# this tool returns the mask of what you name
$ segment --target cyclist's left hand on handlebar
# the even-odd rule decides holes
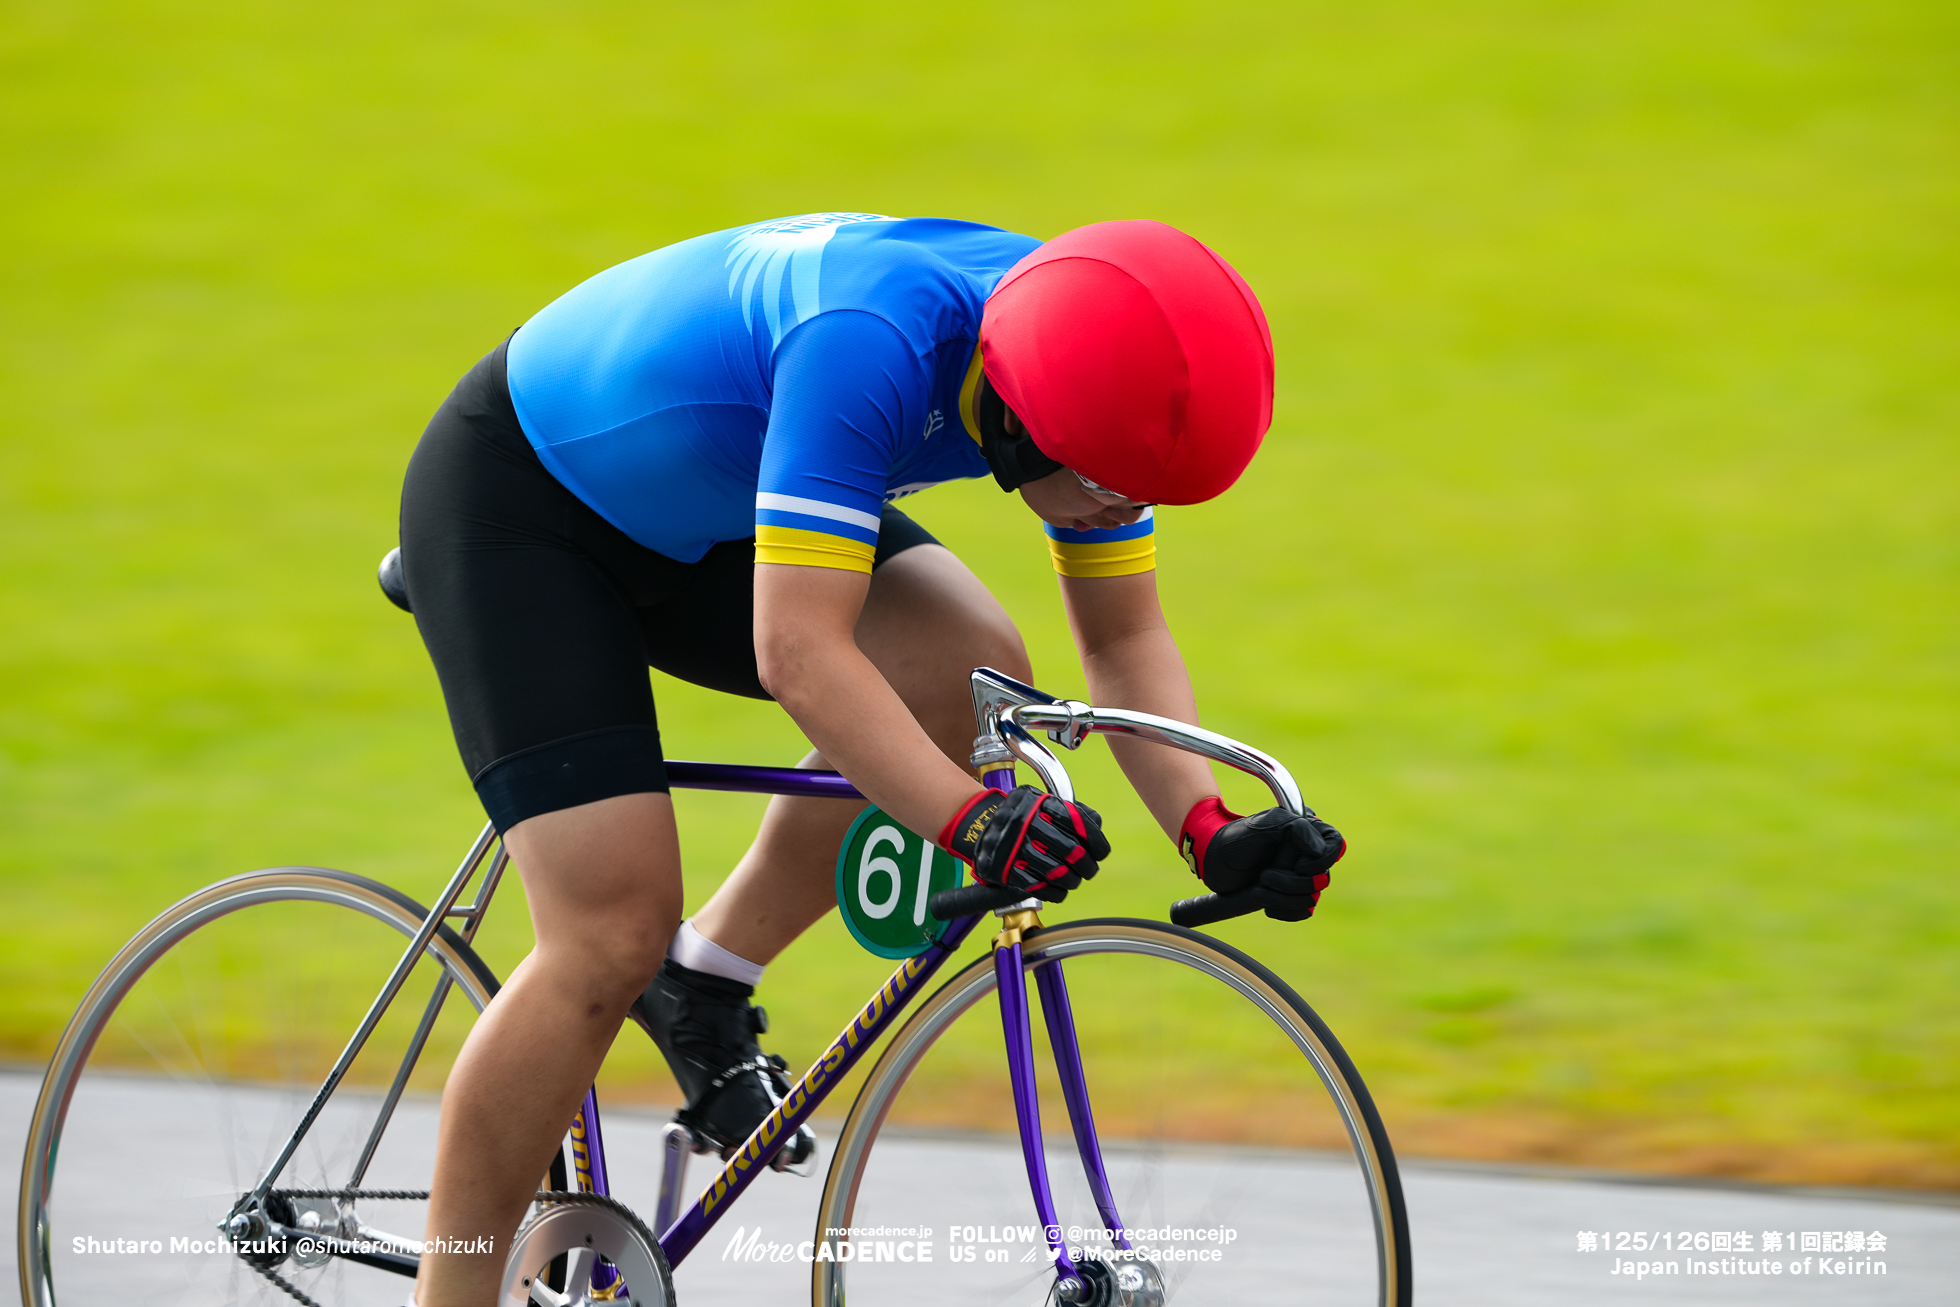
[[[1314,815],[1297,816],[1282,808],[1271,808],[1247,817],[1232,813],[1216,796],[1199,801],[1187,816],[1178,837],[1179,850],[1206,886],[1220,895],[1251,890],[1250,899],[1275,920],[1296,921],[1310,917],[1330,879],[1330,867],[1346,853],[1346,842],[1340,832]]]
[[[1025,891],[1055,900],[1097,872],[1099,861],[1109,855],[1111,847],[1101,831],[1099,814],[1085,804],[1069,803],[1025,784],[1008,793],[984,789],[965,804],[943,828],[937,843],[972,865],[977,882]]]

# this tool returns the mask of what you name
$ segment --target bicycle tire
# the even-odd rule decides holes
[[[256,1182],[317,1090],[372,995],[342,995],[340,975],[385,977],[428,910],[394,888],[355,874],[287,866],[248,873],[202,888],[161,913],[121,950],[92,985],[56,1046],[29,1128],[18,1213],[18,1253],[25,1307],[77,1301],[291,1303],[285,1291],[233,1252],[207,1251],[233,1202]],[[445,925],[274,1189],[344,1187],[380,1102],[441,970],[465,1001],[452,993],[418,1071],[438,1085],[460,1024],[472,1019],[498,990],[496,977],[467,944]],[[404,1276],[335,1259],[309,1269],[288,1258],[275,1272],[324,1307],[399,1306],[411,1287]],[[366,1190],[426,1191],[434,1140],[407,1126],[433,1118],[432,1103],[419,1094],[403,1100],[361,1187]],[[357,1208],[363,1220],[409,1239],[420,1237],[423,1203],[364,1199]],[[334,1213],[332,1201],[298,1200],[295,1209]],[[135,1242],[138,1252],[93,1251],[87,1239],[107,1247]],[[563,1157],[552,1167],[551,1188],[563,1188]]]
[[[1085,1075],[1122,1224],[1143,1238],[1168,1294],[1134,1299],[1248,1303],[1345,1302],[1407,1307],[1413,1290],[1407,1215],[1392,1147],[1367,1089],[1329,1028],[1288,984],[1243,952],[1199,932],[1159,922],[1105,917],[1043,928],[1024,937],[1047,1164],[1065,1244],[1100,1250],[1105,1268],[1122,1267],[1090,1195],[1048,1054],[1034,979],[1039,968],[1059,961],[1073,1003]],[[898,1030],[865,1081],[839,1138],[819,1206],[811,1287],[816,1306],[875,1307],[888,1302],[1053,1303],[1054,1267],[1034,1216],[1002,1058],[997,985],[991,956],[980,958],[939,987]],[[1338,1144],[1331,1152],[1215,1142],[1220,1133],[1250,1141],[1275,1133]],[[892,1230],[932,1244],[929,1263],[880,1246]],[[994,1077],[978,1081],[983,1098],[960,1100],[947,1087],[991,1060]],[[1199,1120],[1195,1088],[1225,1095],[1226,1111]],[[1184,1051],[1150,1035],[1151,1022],[1171,1022]],[[1127,1301],[1110,1288],[1095,1300]],[[1171,1105],[1151,1115],[1153,1095]]]

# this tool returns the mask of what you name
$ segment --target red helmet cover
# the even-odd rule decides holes
[[[1270,330],[1256,297],[1233,269],[1199,241],[1158,221],[1109,221],[1075,229],[1043,244],[1010,269],[986,301],[980,338],[985,374],[1046,454],[1090,479],[1141,502],[1187,504],[1208,500],[1232,486],[1255,454],[1272,418],[1273,368]]]

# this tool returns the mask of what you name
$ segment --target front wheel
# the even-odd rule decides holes
[[[1386,1133],[1359,1075],[1324,1023],[1288,985],[1245,953],[1197,932],[1150,921],[1100,918],[1040,929],[1024,939],[1047,1165],[1063,1243],[1085,1271],[1089,1300],[1099,1303],[1345,1304],[1404,1307],[1411,1301],[1410,1242],[1399,1177]],[[901,1303],[1042,1305],[1055,1299],[1048,1235],[1036,1222],[1004,1065],[994,962],[985,956],[942,985],[902,1027],[869,1075],[836,1146],[815,1229],[813,1291],[816,1307]],[[1059,1083],[1036,983],[1045,968],[1061,973],[1072,1010],[1115,1221],[1098,1208]]]
[[[65,1304],[291,1304],[294,1300],[266,1272],[327,1307],[399,1307],[410,1291],[402,1257],[386,1267],[390,1251],[420,1238],[435,1141],[435,1096],[470,1023],[496,991],[497,981],[471,949],[446,928],[439,932],[278,1182],[268,1208],[288,1226],[357,1240],[377,1255],[367,1264],[298,1247],[252,1249],[226,1239],[225,1219],[282,1148],[427,910],[388,886],[346,872],[280,867],[241,875],[200,890],[163,912],[121,951],[92,986],[57,1047],[32,1119],[19,1208],[19,1262],[25,1307]],[[395,1191],[394,1197],[349,1203],[321,1197],[281,1197],[278,1191],[345,1189],[440,976],[462,997],[450,995],[366,1170],[362,1189]],[[563,1167],[555,1164],[549,1186],[563,1188]]]

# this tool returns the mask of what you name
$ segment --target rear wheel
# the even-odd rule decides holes
[[[1090,1303],[1406,1304],[1411,1300],[1409,1237],[1399,1179],[1385,1130],[1356,1070],[1323,1022],[1286,984],[1250,957],[1207,936],[1163,923],[1105,918],[1032,931],[1024,940],[1046,1156],[1063,1241],[1084,1269]],[[901,1028],[867,1079],[836,1147],[815,1232],[814,1301],[822,1307],[911,1303],[1039,1305],[1051,1301],[1057,1281],[1045,1234],[1035,1220],[1003,1059],[993,959],[982,958],[939,988]],[[1117,1221],[1107,1222],[1094,1199],[1064,1103],[1034,984],[1044,968],[1059,968],[1066,982]]]
[[[58,1045],[31,1123],[18,1220],[23,1302],[33,1307],[82,1302],[163,1304],[292,1303],[268,1272],[325,1306],[401,1307],[411,1282],[393,1271],[293,1247],[253,1252],[224,1245],[225,1219],[279,1153],[427,909],[387,886],[346,872],[281,867],[242,875],[200,890],[157,917],[116,956],[91,988]],[[436,937],[275,1186],[270,1215],[295,1227],[366,1239],[372,1252],[421,1236],[427,1203],[411,1196],[340,1201],[279,1192],[345,1188],[440,976],[453,987],[360,1187],[413,1194],[428,1189],[435,1149],[436,1094],[470,1024],[497,989],[497,980],[469,947],[445,927]],[[546,1187],[565,1188],[562,1156]]]

